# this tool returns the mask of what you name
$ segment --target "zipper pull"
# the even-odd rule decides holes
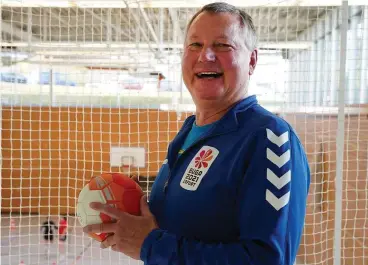
[[[167,179],[164,185],[164,190],[163,188],[164,193],[166,193],[168,185],[168,179]]]

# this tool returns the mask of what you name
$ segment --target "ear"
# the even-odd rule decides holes
[[[253,74],[257,63],[258,57],[258,51],[256,48],[251,54],[249,65],[249,75],[252,75]]]

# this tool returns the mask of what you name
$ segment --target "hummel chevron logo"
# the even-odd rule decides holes
[[[290,150],[288,150],[283,154],[280,156],[276,155],[273,151],[268,148],[267,149],[267,159],[269,159],[269,160],[280,168],[287,163],[290,159]]]
[[[282,197],[278,198],[270,191],[267,188],[266,193],[266,201],[267,201],[278,211],[285,206],[289,202],[290,196],[290,191],[283,195]]]
[[[279,147],[280,147],[288,141],[289,136],[288,131],[279,136],[275,135],[270,129],[266,129],[267,133],[267,137],[271,142],[275,144]]]
[[[291,172],[290,170],[283,175],[282,177],[278,177],[274,172],[269,169],[267,169],[267,179],[275,186],[279,189],[280,189],[285,186],[285,185],[291,181]]]

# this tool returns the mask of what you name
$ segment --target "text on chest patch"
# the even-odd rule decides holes
[[[187,168],[181,180],[180,185],[184,189],[193,191],[197,189],[199,185],[219,153],[219,152],[216,148],[208,146],[203,146],[197,153],[193,158]]]

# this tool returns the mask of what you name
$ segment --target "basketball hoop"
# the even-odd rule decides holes
[[[125,175],[130,176],[130,165],[125,165],[125,163],[122,167],[122,171]]]
[[[135,160],[134,156],[123,156],[121,157],[122,165],[122,172],[128,176],[130,176],[132,172],[132,168],[133,168],[135,164]]]

